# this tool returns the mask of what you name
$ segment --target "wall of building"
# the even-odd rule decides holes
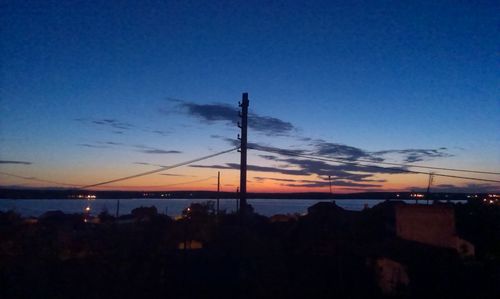
[[[427,206],[423,205],[400,205],[395,208],[396,231],[397,236],[403,239],[419,242],[439,247],[455,248],[457,243],[457,238],[455,228],[455,220],[453,208],[448,206],[434,205]]]

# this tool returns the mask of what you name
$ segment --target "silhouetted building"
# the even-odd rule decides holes
[[[470,243],[458,237],[455,227],[455,219],[454,210],[452,206],[438,204],[434,205],[395,205],[395,229],[397,237],[407,240],[414,241],[434,246],[454,249],[462,256],[474,255],[474,246]]]

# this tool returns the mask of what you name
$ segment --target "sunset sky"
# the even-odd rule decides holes
[[[498,31],[500,3],[495,1],[122,1],[60,1],[4,1],[0,13],[0,186],[5,187],[63,187],[87,185],[147,171],[216,153],[234,147],[237,134],[238,104],[242,92],[248,92],[250,100],[249,142],[256,148],[346,159],[352,164],[333,163],[249,149],[248,192],[329,191],[328,176],[332,177],[334,192],[346,192],[425,189],[428,179],[426,175],[363,166],[386,162],[500,172],[500,121]],[[103,190],[215,190],[217,171],[222,171],[222,191],[234,191],[239,183],[239,152],[234,152],[163,172],[98,187]],[[434,190],[476,192],[500,190],[500,183],[435,177]],[[499,175],[432,170],[439,173],[500,181]],[[395,166],[425,172],[429,170]]]

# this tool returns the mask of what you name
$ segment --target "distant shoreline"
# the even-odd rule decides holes
[[[29,189],[0,189],[0,199],[73,199],[84,198],[88,195],[94,195],[99,199],[124,199],[151,198],[166,199],[170,198],[185,199],[233,199],[240,196],[235,192],[195,191],[188,190],[182,191],[103,191],[79,190]],[[299,193],[247,193],[247,199],[309,199],[313,200],[324,199],[332,199],[336,200],[351,199],[383,200],[385,199],[426,200],[424,192],[366,192],[339,194],[335,194],[316,192],[303,192]],[[429,199],[438,200],[466,200],[470,199],[470,193],[445,193],[438,192],[431,193]],[[417,193],[425,197],[416,198],[411,195]],[[483,193],[477,193],[478,199],[487,195]]]

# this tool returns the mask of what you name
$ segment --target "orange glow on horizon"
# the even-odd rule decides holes
[[[180,168],[174,170],[95,187],[89,189],[103,191],[184,191],[188,190],[197,191],[217,191],[217,170],[208,168]],[[329,193],[330,189],[328,183],[321,187],[309,187],[300,185],[314,182],[327,183],[324,179],[313,176],[302,176],[282,175],[274,173],[249,171],[247,189],[249,193],[295,193],[314,192]],[[348,186],[336,186],[336,180],[332,177],[332,193],[336,194],[375,191],[384,192],[421,190],[427,188],[427,175],[411,174],[388,174],[382,175],[378,174],[372,177],[373,181],[363,181],[353,182],[359,184],[380,185],[376,187]],[[125,176],[137,173],[137,168],[126,167],[122,168],[109,168],[104,167],[98,172],[88,169],[84,169],[73,176],[57,175],[55,170],[48,176],[41,173],[20,174],[27,177],[35,177],[47,180],[56,181],[82,186]],[[8,177],[2,177],[2,185],[6,187],[12,186],[28,188],[72,188],[69,186],[57,185],[47,182],[29,181]],[[239,171],[223,169],[221,173],[221,192],[235,192],[239,184]],[[464,180],[435,177],[432,188],[444,184],[451,184],[465,186],[468,182]],[[298,186],[286,186],[293,183]]]

